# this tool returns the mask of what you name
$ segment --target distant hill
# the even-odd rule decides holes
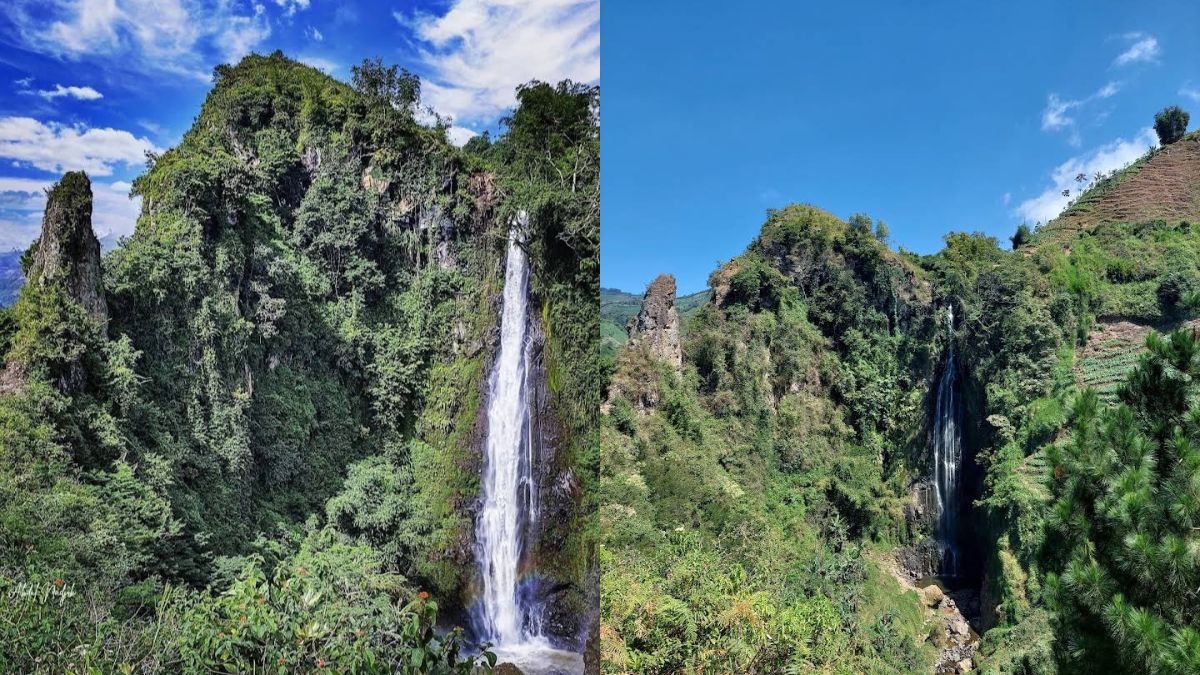
[[[1038,230],[1022,251],[1052,276],[1063,279],[1077,292],[1090,298],[1082,325],[1087,328],[1087,340],[1078,347],[1074,369],[1078,385],[1096,388],[1104,401],[1115,401],[1117,388],[1145,352],[1145,339],[1151,331],[1168,332],[1184,324],[1198,328],[1200,322],[1189,319],[1178,307],[1181,291],[1193,287],[1200,276],[1200,245],[1195,234],[1200,226],[1200,132],[1193,132],[1178,142],[1149,152],[1136,161],[1093,184],[1059,216]]]
[[[640,309],[642,296],[617,289],[602,288],[600,300],[601,330],[601,344],[602,354],[607,355],[615,353],[628,339],[626,328],[628,322]],[[678,297],[676,301],[677,310],[680,315],[682,332],[686,333],[688,321],[711,295],[711,291],[707,289],[695,293]]]
[[[12,305],[15,300],[24,281],[20,266],[20,259],[23,251],[15,250],[0,253],[0,307],[7,307]]]
[[[1095,183],[1057,217],[1040,229],[1034,241],[1043,242],[1067,243],[1078,233],[1106,224],[1143,223],[1154,221],[1199,223],[1200,219],[1200,130],[1170,145],[1155,149],[1128,166]]]

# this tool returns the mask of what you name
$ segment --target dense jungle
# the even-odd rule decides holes
[[[509,672],[486,600],[490,570],[481,569],[487,478],[495,380],[503,380],[501,315],[513,314],[523,340],[520,427],[530,429],[521,497],[539,510],[521,521],[520,587],[506,590],[528,612],[522,630],[596,668],[598,417],[601,382],[598,335],[599,89],[570,82],[524,84],[499,136],[479,135],[457,149],[446,138],[448,123],[421,104],[421,80],[403,69],[365,60],[345,83],[275,52],[216,67],[211,91],[179,145],[149,157],[132,190],[143,202],[135,232],[104,254],[92,230],[92,192],[88,175],[69,171],[49,190],[41,236],[19,259],[24,281],[0,324],[0,671],[49,673],[276,672],[432,673]]]

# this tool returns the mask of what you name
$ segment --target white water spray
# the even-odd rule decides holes
[[[480,569],[483,585],[479,632],[497,645],[515,645],[539,636],[536,625],[518,594],[518,574],[525,529],[532,516],[532,447],[526,391],[527,351],[527,296],[528,276],[526,256],[518,241],[519,232],[514,228],[509,237],[504,286],[499,350],[490,379],[487,400],[487,428],[483,482],[483,502],[477,525]]]
[[[952,306],[950,306],[947,321],[948,356],[938,388],[936,401],[933,436],[935,483],[939,511],[938,530],[938,541],[941,557],[939,573],[945,576],[957,576],[959,572],[959,553],[957,543],[958,513],[960,502],[959,470],[962,458],[961,433],[959,427],[959,404],[955,387],[956,367],[954,345],[954,319]]]
[[[487,394],[487,429],[482,487],[482,507],[476,522],[479,573],[482,580],[482,594],[472,614],[476,636],[489,642],[501,661],[512,662],[528,675],[573,675],[584,670],[581,654],[555,648],[542,629],[542,603],[530,588],[521,586],[520,571],[528,531],[537,525],[540,510],[534,469],[537,459],[529,398],[530,342],[528,334],[528,263],[519,241],[529,222],[523,211],[509,235],[501,316],[499,350],[490,376]]]

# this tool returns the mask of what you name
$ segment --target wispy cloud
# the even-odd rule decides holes
[[[45,123],[29,117],[2,117],[0,121],[0,156],[44,171],[58,173],[67,170],[84,170],[93,175],[100,176],[110,175],[116,165],[134,166],[143,162],[146,151],[159,151],[148,139],[136,137],[127,131],[110,128],[90,128],[83,125],[69,126],[53,122]]]
[[[310,0],[275,0],[275,4],[279,6],[283,11],[285,17],[293,17],[297,12],[307,10],[310,4]]]
[[[1081,142],[1076,119],[1072,112],[1096,101],[1110,98],[1120,91],[1122,83],[1117,81],[1110,81],[1094,93],[1081,99],[1064,99],[1055,93],[1049,94],[1046,107],[1043,111],[1041,125],[1042,130],[1052,132],[1069,130],[1068,142],[1078,146]]]
[[[102,99],[103,95],[95,89],[89,86],[64,86],[60,84],[56,84],[54,89],[37,91],[36,94],[47,99],[66,97],[87,101]]]
[[[1125,166],[1145,154],[1148,148],[1157,145],[1156,133],[1148,128],[1142,130],[1130,140],[1119,139],[1067,160],[1056,167],[1050,174],[1050,187],[1035,197],[1023,201],[1015,208],[1015,214],[1027,223],[1048,222],[1059,214],[1067,205],[1072,196],[1063,196],[1064,190],[1074,194],[1079,187],[1075,179],[1080,173],[1090,178],[1097,173],[1105,174]]]
[[[263,3],[248,3],[248,10],[239,3],[225,0],[11,0],[0,6],[0,12],[6,16],[16,41],[26,49],[64,59],[77,60],[88,57],[95,63],[148,72],[166,72],[206,81],[216,60],[236,61],[270,36],[271,28]],[[307,0],[279,3],[285,15],[307,7]]]
[[[1157,39],[1151,35],[1143,32],[1131,32],[1122,36],[1129,44],[1128,48],[1116,57],[1113,63],[1117,67],[1137,63],[1148,63],[1157,62],[1161,51]]]
[[[1200,87],[1194,86],[1189,83],[1183,86],[1179,89],[1178,94],[1200,104]]]
[[[317,42],[321,42],[325,39],[323,35],[316,27],[309,26],[305,31],[305,35],[310,39]]]
[[[600,0],[453,0],[448,10],[440,16],[395,12],[394,17],[402,26],[411,29],[421,44],[420,55],[426,71],[422,73],[422,93],[424,103],[460,122],[490,122],[515,104],[515,87],[532,79],[554,82],[567,79],[583,82],[596,82],[600,75]]]

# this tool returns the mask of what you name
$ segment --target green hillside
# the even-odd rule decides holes
[[[215,68],[212,90],[180,144],[152,158],[132,187],[144,204],[134,234],[105,256],[92,231],[92,184],[83,172],[70,172],[49,192],[41,236],[30,249],[30,278],[0,325],[0,672],[30,673],[248,673],[252,672],[463,673],[491,671],[466,628],[478,581],[474,542],[483,460],[485,383],[493,360],[510,225],[523,213],[529,226],[520,233],[529,261],[530,386],[537,390],[536,431],[542,525],[526,534],[528,571],[546,587],[544,633],[577,653],[595,626],[595,504],[584,497],[597,475],[599,198],[598,89],[569,83],[523,85],[502,136],[477,138],[460,150],[446,141],[446,125],[420,122],[420,81],[406,71],[367,61],[344,83],[275,52]]]
[[[681,369],[655,359],[646,348],[623,348],[617,356],[602,430],[601,518],[603,538],[602,647],[608,672],[982,672],[987,673],[1200,672],[1200,633],[1193,590],[1200,587],[1200,452],[1200,342],[1194,333],[1200,319],[1200,136],[1194,133],[1104,178],[1014,252],[983,234],[950,233],[941,252],[927,256],[892,252],[863,215],[844,220],[806,205],[773,210],[747,251],[712,273],[712,295],[690,322]],[[928,544],[940,527],[931,503],[935,392],[953,389],[963,450],[959,573],[931,585]],[[952,348],[957,366],[950,379],[942,378]]]

